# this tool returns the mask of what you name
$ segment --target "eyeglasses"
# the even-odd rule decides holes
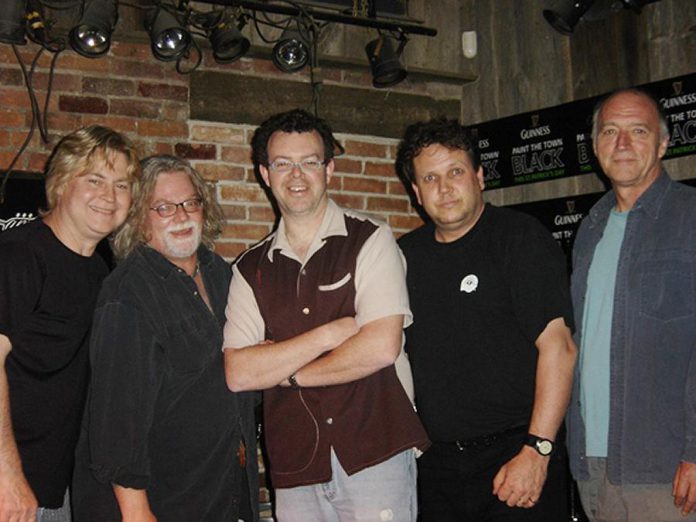
[[[320,172],[327,163],[327,160],[305,159],[299,162],[293,162],[286,159],[279,159],[274,161],[269,165],[269,169],[274,172],[281,174],[286,174],[291,172],[295,168],[297,168],[305,174],[311,174]]]
[[[188,214],[198,212],[202,207],[202,201],[196,197],[195,199],[191,199],[178,203],[164,203],[155,207],[150,207],[150,210],[155,211],[163,218],[170,217],[176,214],[178,207],[180,207]]]

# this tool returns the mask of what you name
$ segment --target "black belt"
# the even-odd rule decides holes
[[[513,428],[496,433],[479,436],[468,439],[461,439],[449,442],[435,441],[432,443],[447,446],[454,446],[461,451],[471,448],[486,447],[492,446],[496,443],[513,435],[522,434],[527,432],[528,428],[527,426],[520,426]]]

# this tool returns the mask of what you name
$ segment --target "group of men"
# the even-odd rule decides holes
[[[237,258],[231,270],[211,249],[223,216],[211,189],[188,163],[172,156],[154,156],[138,164],[132,145],[118,133],[96,126],[77,131],[60,141],[47,166],[47,209],[41,220],[0,235],[0,447],[0,520],[252,521],[259,519],[254,410],[263,389],[263,432],[279,522],[398,521],[568,521],[568,460],[588,517],[594,521],[696,521],[696,191],[671,180],[660,164],[670,137],[658,104],[644,92],[631,89],[615,92],[598,104],[593,121],[594,151],[612,187],[582,223],[575,245],[570,288],[561,251],[540,223],[517,212],[483,203],[484,174],[472,136],[455,120],[439,119],[411,124],[397,150],[396,167],[431,220],[396,242],[387,224],[334,204],[327,192],[341,147],[326,122],[300,109],[272,116],[257,129],[252,140],[253,163],[281,213],[276,231]],[[112,246],[119,261],[111,275],[94,251],[98,242],[113,233]],[[565,449],[563,419],[567,418],[568,454]]]

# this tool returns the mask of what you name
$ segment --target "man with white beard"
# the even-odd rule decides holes
[[[223,215],[211,189],[189,163],[171,156],[154,156],[143,161],[141,188],[126,223],[113,242],[116,255],[124,260],[104,283],[96,309],[90,349],[92,372],[90,395],[77,454],[74,490],[74,520],[211,521],[255,521],[258,489],[255,449],[254,400],[253,393],[232,393],[226,388],[221,350],[226,301],[231,272],[229,265],[210,250],[214,238],[220,233]]]

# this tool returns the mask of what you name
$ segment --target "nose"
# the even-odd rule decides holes
[[[301,166],[299,162],[297,162],[292,164],[292,168],[290,173],[292,177],[298,178],[299,177],[303,175],[304,173],[301,168]]]
[[[439,178],[438,185],[438,192],[442,193],[446,193],[450,191],[451,188],[450,183],[447,177],[448,176],[442,176]]]
[[[183,206],[184,205],[179,204],[176,208],[174,215],[172,216],[172,220],[179,222],[184,222],[189,220],[189,216],[187,212],[185,210]]]
[[[102,192],[102,198],[108,201],[116,201],[116,188],[114,184],[104,183],[104,188]]]
[[[625,131],[621,130],[623,131],[619,131],[617,138],[617,143],[616,143],[618,148],[625,148],[629,146],[631,142],[631,139],[629,131]]]

